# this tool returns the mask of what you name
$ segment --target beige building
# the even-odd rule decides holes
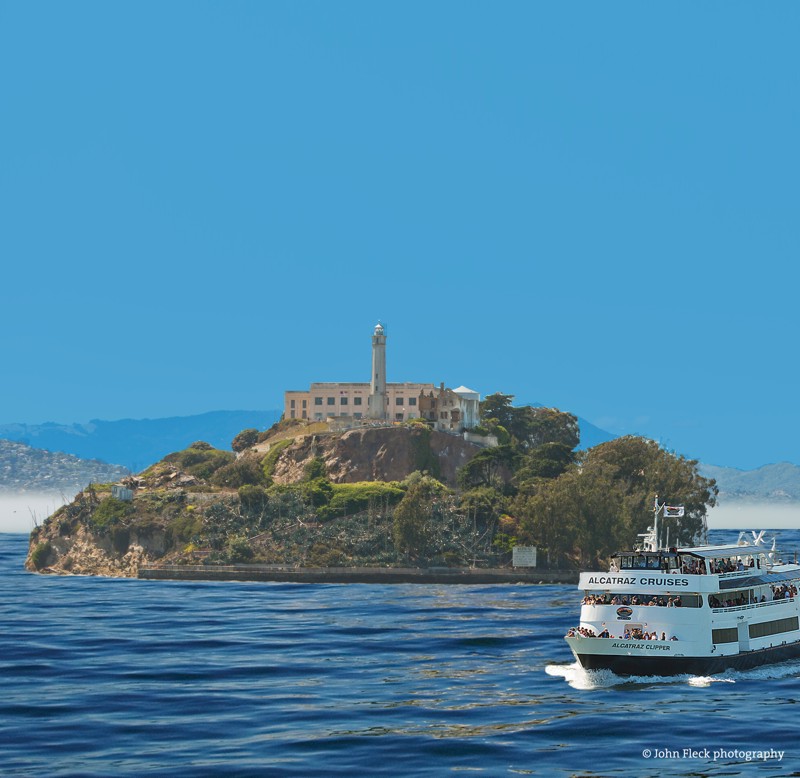
[[[284,417],[320,421],[331,418],[396,422],[422,417],[430,421],[435,428],[456,433],[477,425],[479,420],[479,394],[464,387],[454,390],[445,389],[443,384],[438,388],[432,383],[387,383],[386,378],[386,334],[380,322],[375,328],[372,339],[372,372],[370,382],[336,383],[312,383],[307,391],[285,391]]]
[[[285,391],[284,417],[314,420],[323,420],[329,417],[348,416],[357,419],[373,418],[382,420],[401,421],[419,417],[419,397],[422,392],[434,391],[434,384],[400,383],[387,383],[382,415],[372,417],[368,415],[370,393],[370,383],[312,383],[307,391]]]

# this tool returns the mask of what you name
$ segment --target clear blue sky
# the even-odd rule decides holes
[[[192,414],[217,409],[280,408],[284,388],[303,388],[312,380],[368,380],[370,331],[379,318],[387,325],[389,379],[465,384],[485,394],[499,390],[576,413],[615,433],[639,432],[710,463],[748,468],[783,459],[799,463],[797,262],[799,245],[800,5],[787,2],[569,3],[375,2],[6,2],[0,4],[0,256],[2,263],[0,422],[76,421]]]

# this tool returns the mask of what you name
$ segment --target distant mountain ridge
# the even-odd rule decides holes
[[[800,502],[800,467],[789,462],[782,462],[766,465],[749,471],[703,464],[699,468],[702,475],[715,479],[720,490],[720,503],[748,500],[752,501],[761,500],[772,502]]]
[[[97,459],[123,466],[134,472],[140,471],[169,453],[185,448],[196,440],[203,440],[218,448],[228,449],[234,436],[246,428],[266,429],[280,418],[281,410],[262,411],[216,411],[190,416],[155,419],[126,419],[115,421],[93,420],[87,423],[60,424],[48,423],[34,425],[22,424],[0,424],[0,437],[53,452],[62,452],[86,459]]]

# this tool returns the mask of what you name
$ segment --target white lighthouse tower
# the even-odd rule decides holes
[[[387,415],[386,353],[386,336],[382,325],[379,321],[374,330],[372,341],[372,375],[370,385],[370,394],[368,400],[368,410],[367,414],[370,419],[385,419]]]

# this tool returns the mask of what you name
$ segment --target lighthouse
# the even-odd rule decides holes
[[[386,336],[382,325],[379,321],[374,330],[372,338],[372,373],[370,385],[370,394],[368,400],[368,419],[387,419],[386,349]]]

